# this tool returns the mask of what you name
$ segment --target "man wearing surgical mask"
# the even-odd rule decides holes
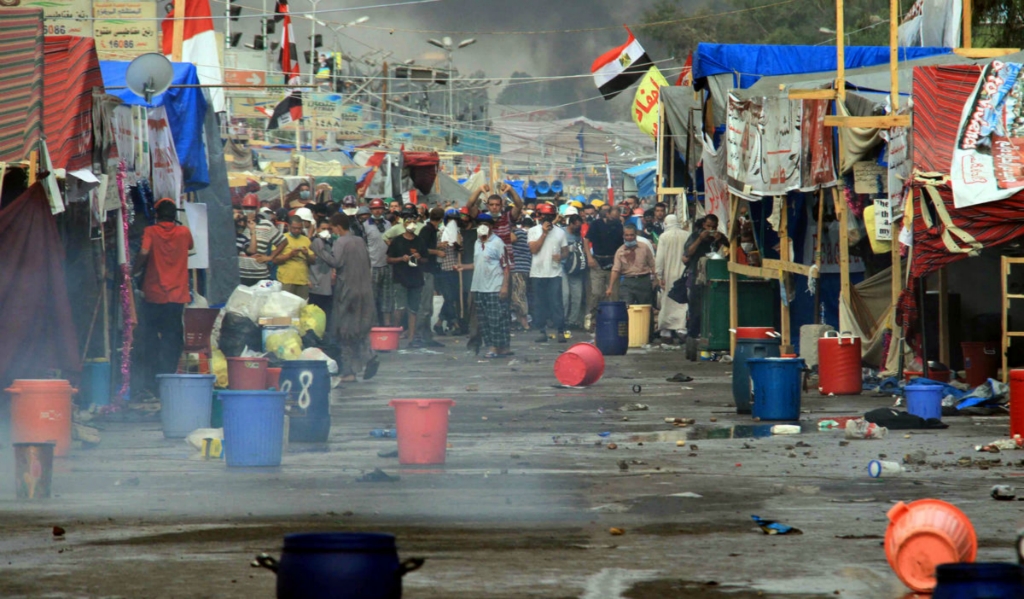
[[[387,251],[387,262],[392,265],[395,288],[395,308],[392,323],[401,323],[403,314],[408,310],[408,328],[405,333],[405,338],[411,340],[416,330],[417,312],[421,304],[421,298],[424,281],[423,271],[419,263],[427,253],[424,241],[416,235],[417,226],[414,219],[410,218],[402,225],[402,234],[392,239]]]
[[[308,203],[310,203],[312,195],[309,183],[305,182],[301,182],[293,194],[288,206],[293,209],[303,207]]]
[[[491,348],[485,357],[494,359],[514,355],[510,348],[510,333],[509,326],[511,318],[509,307],[509,266],[505,245],[493,230],[491,214],[481,214],[477,231],[477,240],[474,250],[474,263],[470,265],[458,265],[459,270],[470,270],[474,272],[472,287],[476,312],[483,334],[483,341]]]
[[[615,253],[609,281],[605,294],[608,298],[613,297],[615,284],[621,280],[618,297],[628,305],[654,305],[654,290],[657,286],[655,257],[649,246],[638,242],[638,233],[635,225],[628,223],[623,228],[623,244]]]
[[[507,252],[507,259],[510,265],[514,264],[514,258],[512,254],[512,239],[513,223],[519,221],[523,208],[523,201],[514,188],[506,183],[501,183],[500,193],[493,193],[490,185],[486,184],[477,189],[470,198],[467,204],[470,218],[475,219],[480,212],[479,199],[484,193],[489,194],[486,201],[486,210],[492,220],[492,233],[501,239]],[[504,209],[506,196],[512,198],[513,206],[509,211]]]

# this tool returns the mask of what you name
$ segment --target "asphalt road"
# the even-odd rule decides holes
[[[241,598],[274,597],[275,575],[248,565],[257,552],[279,553],[284,533],[308,531],[384,531],[396,534],[401,555],[427,557],[426,566],[405,578],[405,596],[416,599],[686,597],[902,597],[908,592],[888,567],[880,541],[893,503],[931,497],[953,502],[972,519],[979,539],[979,561],[1013,561],[1012,542],[1022,519],[1019,504],[989,499],[992,484],[1013,484],[1024,472],[1024,453],[981,454],[972,447],[1007,435],[1007,418],[947,418],[950,429],[891,433],[887,439],[843,443],[843,431],[817,432],[816,420],[891,405],[891,398],[804,396],[801,435],[764,437],[750,417],[737,415],[731,404],[730,364],[685,362],[682,350],[642,350],[608,360],[604,378],[588,389],[559,388],[552,374],[553,359],[567,346],[533,344],[519,337],[514,340],[515,359],[484,360],[465,353],[459,339],[442,338],[448,346],[438,353],[386,354],[378,378],[334,391],[330,441],[322,446],[291,444],[279,469],[241,470],[198,458],[184,442],[163,439],[158,420],[99,422],[104,440],[97,449],[79,449],[55,466],[52,500],[32,503],[14,501],[11,451],[0,451],[0,597],[122,597]],[[370,438],[368,431],[394,424],[391,398],[450,398],[458,402],[451,412],[448,459],[444,467],[406,467],[376,454],[396,448],[395,440]],[[866,463],[883,455],[894,461],[913,451],[924,451],[927,463],[892,479],[869,479]],[[750,519],[754,514],[798,527],[803,535],[767,536]],[[376,467],[401,479],[394,482],[355,482]],[[671,417],[696,418],[695,426],[679,429],[664,422]],[[961,457],[1001,460],[998,464],[958,466]],[[678,371],[695,378],[686,384],[665,382]],[[63,539],[52,536],[54,524],[67,529]],[[639,402],[646,410],[622,411]]]

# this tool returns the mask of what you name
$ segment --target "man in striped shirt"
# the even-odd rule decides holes
[[[513,234],[515,239],[512,244],[513,263],[510,270],[510,296],[511,310],[524,331],[531,329],[528,317],[530,310],[528,287],[532,261],[532,256],[527,238],[529,228],[535,224],[530,218],[524,218]]]
[[[268,265],[276,254],[273,250],[274,246],[283,249],[283,236],[278,228],[261,214],[246,209],[243,204],[241,218],[236,214],[236,242],[239,254],[239,272],[242,285],[251,286],[262,280],[267,280],[271,278],[270,271]],[[244,218],[245,224],[240,226]]]

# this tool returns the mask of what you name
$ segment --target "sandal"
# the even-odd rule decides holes
[[[487,352],[484,356],[484,358],[489,359],[495,359],[504,357],[503,355],[495,353],[496,352]]]
[[[364,381],[372,379],[378,371],[380,363],[376,355],[367,362],[364,368],[363,377]]]

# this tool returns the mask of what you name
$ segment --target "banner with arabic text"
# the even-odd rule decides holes
[[[656,138],[658,133],[660,89],[669,85],[667,81],[656,66],[652,66],[640,81],[631,110],[634,121],[643,132]]]

